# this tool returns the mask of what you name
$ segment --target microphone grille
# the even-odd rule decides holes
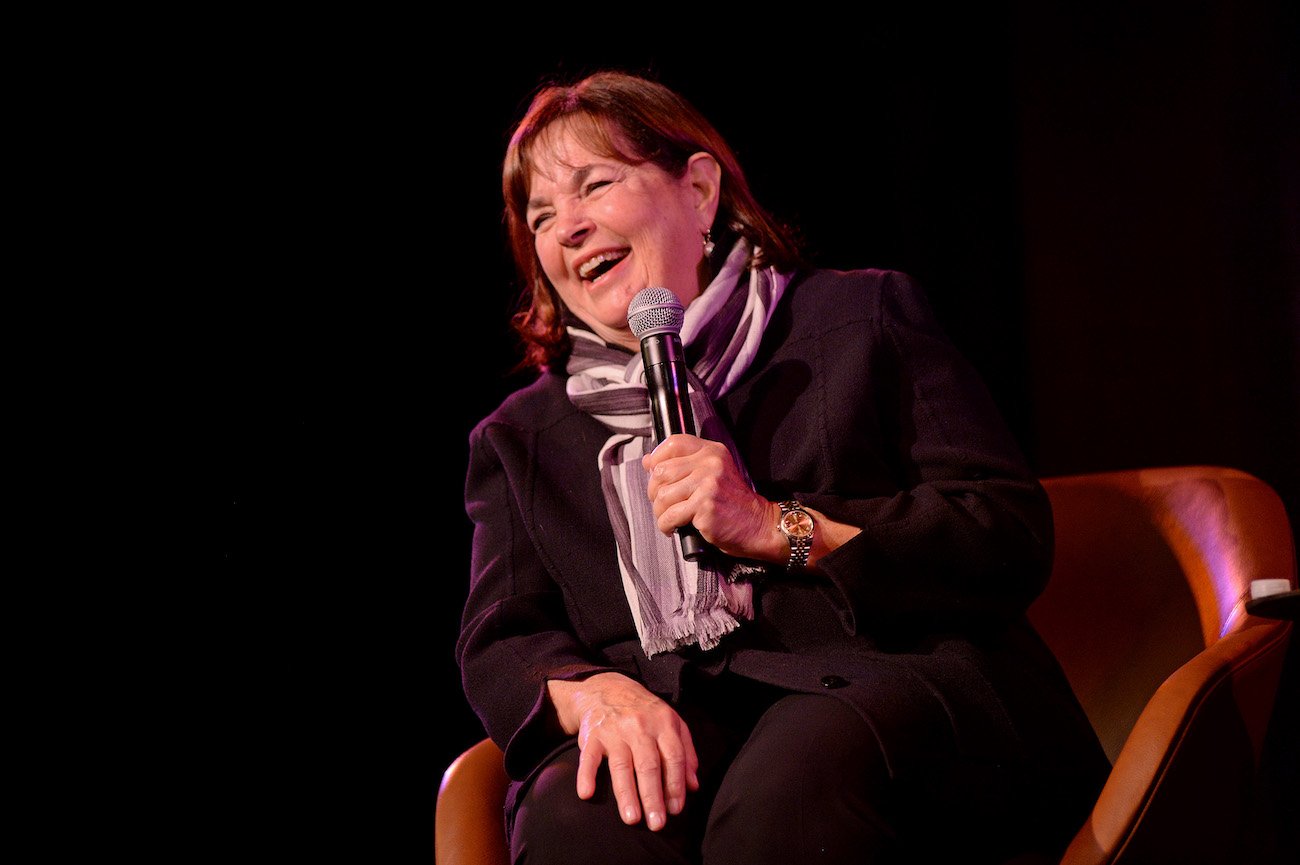
[[[647,287],[636,294],[629,304],[627,313],[629,326],[632,332],[638,339],[651,334],[665,332],[680,333],[684,320],[685,310],[676,295],[665,287]]]

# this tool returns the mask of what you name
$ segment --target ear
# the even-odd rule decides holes
[[[698,152],[689,157],[684,178],[689,184],[694,196],[694,205],[700,217],[700,230],[702,234],[711,228],[720,202],[721,182],[721,167],[717,160],[708,152]]]

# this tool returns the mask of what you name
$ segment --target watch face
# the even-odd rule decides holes
[[[782,516],[781,525],[784,532],[792,538],[801,539],[810,537],[813,532],[813,520],[807,513],[800,511],[790,511]]]

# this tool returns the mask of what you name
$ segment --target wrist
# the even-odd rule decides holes
[[[768,502],[764,516],[763,553],[762,559],[784,566],[789,556],[789,544],[785,536],[780,530],[779,526],[782,514],[780,506],[777,502]]]
[[[562,732],[569,735],[575,734],[578,728],[576,711],[574,707],[574,694],[579,684],[578,682],[552,679],[546,681],[546,690],[548,699],[553,710],[555,720]]]
[[[817,532],[817,523],[813,513],[795,499],[789,499],[777,503],[780,512],[776,529],[785,538],[787,549],[786,568],[792,572],[799,572],[808,568]]]
[[[582,674],[570,679],[548,679],[545,684],[548,697],[560,727],[566,734],[573,735],[577,733],[581,722],[581,700],[583,693],[605,678],[622,675],[616,672],[606,670]]]

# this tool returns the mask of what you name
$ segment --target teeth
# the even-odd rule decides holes
[[[583,263],[580,267],[578,272],[581,278],[585,279],[600,265],[606,262],[619,260],[629,253],[625,250],[605,253],[600,254]]]

